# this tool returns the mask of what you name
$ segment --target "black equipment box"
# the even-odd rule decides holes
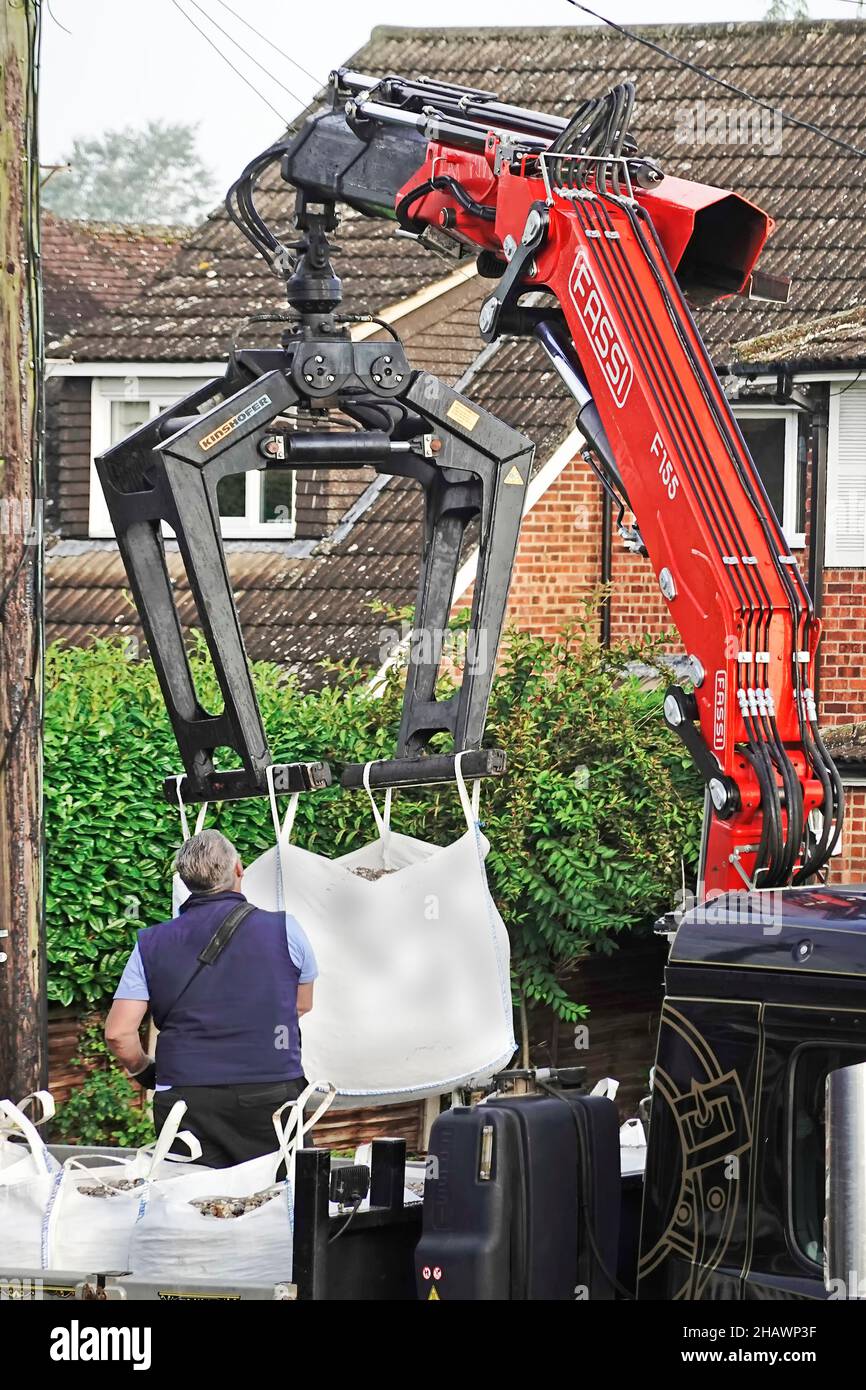
[[[619,1124],[616,1106],[606,1098],[575,1094],[495,1098],[474,1107],[457,1107],[437,1117],[431,1133],[421,1239],[416,1252],[417,1287],[421,1299],[549,1301],[613,1298],[618,1248],[620,1195]]]

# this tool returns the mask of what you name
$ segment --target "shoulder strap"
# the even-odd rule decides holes
[[[254,905],[247,903],[239,904],[228,913],[198,956],[196,966],[167,1009],[163,1011],[163,1027],[168,1016],[206,965],[213,965],[228,945],[239,926],[255,909]]]
[[[217,960],[229,943],[238,927],[255,909],[253,905],[246,902],[238,905],[228,913],[219,926],[210,940],[198,956],[198,960],[201,965],[212,965]]]

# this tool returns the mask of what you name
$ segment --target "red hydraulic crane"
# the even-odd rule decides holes
[[[340,202],[368,215],[395,217],[402,233],[458,255],[473,254],[492,287],[479,312],[482,338],[532,333],[573,395],[588,455],[620,510],[633,512],[637,526],[620,526],[627,544],[647,553],[690,659],[692,689],[670,687],[664,717],[686,742],[709,792],[703,880],[705,891],[804,883],[823,871],[842,827],[842,785],[818,731],[812,678],[820,622],[689,309],[692,303],[740,293],[780,298],[783,285],[754,268],[773,224],[765,213],[737,194],[668,176],[638,151],[628,129],[635,97],[631,83],[583,103],[569,121],[502,103],[493,94],[431,81],[339,71],[332,76],[328,104],[295,135],[254,159],[230,191],[227,206],[237,225],[271,264],[285,272],[297,322],[283,340],[283,359],[236,355],[228,373],[230,387],[290,366],[295,393],[323,409],[350,402],[362,427],[385,429],[384,471],[397,471],[393,449],[420,450],[421,432],[379,408],[384,397],[423,414],[418,374],[381,355],[347,375],[348,320],[338,315],[339,284],[329,263],[327,237]],[[440,489],[481,468],[454,453],[412,470],[427,491],[427,537],[416,622],[446,621],[462,532],[469,514],[480,516],[481,556],[472,622],[498,641],[520,516],[504,504],[504,471],[492,470],[483,498],[432,502]],[[449,729],[458,747],[478,747],[491,674],[469,670],[457,716],[436,706],[434,669],[410,672],[400,752],[416,757],[438,730]],[[253,197],[257,178],[275,160],[297,191],[298,243],[284,247],[259,215]],[[444,398],[425,423],[456,449],[472,447],[472,417]],[[176,417],[138,442],[203,469],[205,454],[176,446],[187,423]],[[301,467],[313,446],[283,430],[283,460]],[[246,416],[231,432],[260,430],[289,403],[283,398],[256,419]],[[522,457],[518,437],[489,446],[498,459]],[[123,460],[113,451],[102,465],[111,506],[111,460],[122,489]],[[247,790],[261,789],[260,768]],[[529,468],[517,468],[524,492]],[[271,431],[270,458],[280,456]]]

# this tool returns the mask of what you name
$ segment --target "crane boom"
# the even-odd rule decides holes
[[[780,293],[782,286],[754,269],[773,224],[765,213],[737,194],[668,176],[639,154],[627,128],[635,94],[629,83],[581,106],[570,122],[508,105],[487,93],[440,83],[339,72],[332,75],[330,109],[311,118],[283,155],[283,175],[308,195],[340,200],[367,214],[395,216],[405,234],[479,255],[479,269],[498,281],[480,308],[479,329],[488,343],[503,333],[536,335],[579,404],[578,422],[610,491],[637,519],[631,542],[646,551],[690,659],[694,690],[670,689],[664,715],[688,745],[706,781],[712,810],[705,859],[706,890],[803,882],[822,869],[839,835],[842,811],[841,783],[817,731],[813,671],[820,629],[804,579],[778,522],[687,303],[735,294]]]

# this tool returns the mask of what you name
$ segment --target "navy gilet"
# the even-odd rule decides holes
[[[302,1077],[297,1000],[299,972],[289,953],[284,914],[256,909],[237,928],[230,942],[213,965],[203,967],[175,1006],[170,1007],[197,966],[197,957],[229,912],[245,900],[242,894],[227,892],[192,895],[181,907],[179,916],[138,932],[138,943],[147,982],[152,1015],[159,1032],[156,1051],[157,1084],[164,1086],[237,1084],[289,1080]]]

